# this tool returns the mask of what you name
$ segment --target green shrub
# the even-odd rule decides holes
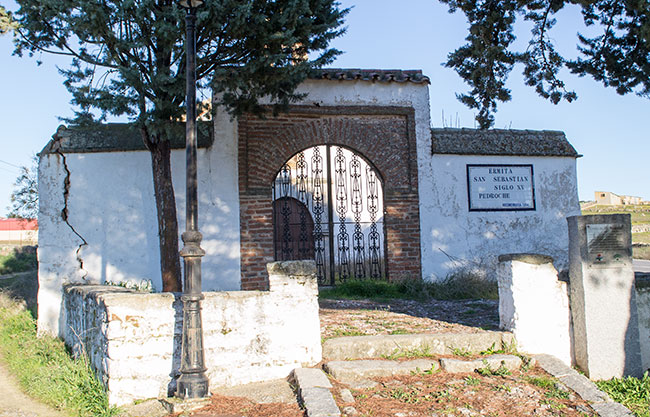
[[[31,313],[23,308],[6,294],[0,291],[0,352],[9,369],[17,378],[24,391],[29,395],[54,408],[81,416],[110,416],[116,414],[116,408],[109,407],[107,396],[102,385],[95,376],[85,356],[81,356],[76,360],[71,358],[62,341],[56,338],[45,336],[37,337],[35,320]]]
[[[350,280],[339,284],[335,287],[320,290],[321,298],[372,299],[380,300],[395,299],[403,299],[424,300],[433,298],[444,300],[469,299],[498,299],[498,291],[496,282],[487,280],[475,273],[463,269],[449,274],[446,278],[437,282],[426,282],[419,279],[409,279],[394,283],[386,281],[372,280]]]
[[[17,247],[9,255],[0,255],[0,275],[33,270],[37,268],[37,258],[36,251],[31,247]]]

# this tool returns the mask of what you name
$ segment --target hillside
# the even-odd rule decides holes
[[[650,260],[650,205],[636,205],[614,206],[594,205],[586,204],[582,204],[582,215],[607,214],[613,214],[626,213],[631,215],[632,231],[633,257],[637,259],[643,259]]]

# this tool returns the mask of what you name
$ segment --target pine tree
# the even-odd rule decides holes
[[[17,178],[14,185],[14,190],[10,196],[11,204],[9,208],[8,217],[13,218],[33,219],[37,218],[39,209],[38,198],[38,176],[37,169],[38,160],[35,155],[32,159],[32,167],[24,166],[20,167],[20,174]]]
[[[469,25],[467,43],[449,54],[446,66],[454,69],[472,88],[468,93],[458,95],[459,100],[471,108],[479,110],[476,118],[481,128],[488,128],[493,125],[498,101],[505,102],[511,100],[511,91],[505,87],[508,76],[517,62],[523,64],[525,83],[534,88],[538,94],[556,104],[563,100],[570,102],[577,98],[577,93],[568,90],[558,75],[561,68],[568,68],[571,72],[581,76],[587,75],[609,87],[614,87],[619,94],[635,93],[640,96],[650,98],[650,2],[646,0],[439,0],[448,5],[451,12],[462,11],[468,19]],[[565,58],[557,51],[551,37],[551,31],[556,22],[555,15],[562,9],[571,5],[580,7],[585,25],[599,29],[602,34],[592,37],[577,34],[579,57],[573,60]],[[527,50],[515,51],[513,47],[513,28],[519,18],[533,23]]]
[[[151,155],[160,244],[163,291],[181,291],[177,217],[170,162],[170,139],[173,125],[182,119],[184,112],[186,58],[184,53],[185,11],[174,0],[105,0],[101,1],[33,0],[17,0],[20,7],[14,16],[19,25],[15,53],[32,55],[43,51],[71,56],[71,67],[61,71],[77,109],[74,123],[87,123],[104,120],[107,115],[128,115],[139,130],[143,141]],[[265,109],[257,103],[260,97],[269,97],[280,110],[300,97],[293,92],[313,68],[329,63],[340,52],[328,48],[329,42],[344,32],[340,27],[347,10],[341,10],[335,0],[208,0],[197,10],[197,78],[200,89],[212,89],[222,106],[235,116],[244,113],[262,113]]]

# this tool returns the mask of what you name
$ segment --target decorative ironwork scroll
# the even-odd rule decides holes
[[[311,172],[313,185],[312,198],[312,211],[314,218],[314,243],[315,261],[317,269],[318,283],[324,286],[325,282],[325,244],[322,226],[323,216],[325,210],[323,168],[323,159],[320,154],[319,147],[314,147],[311,160],[312,164]]]
[[[365,267],[364,245],[365,239],[362,231],[361,218],[363,208],[362,185],[361,181],[362,177],[362,173],[361,164],[357,155],[352,153],[352,158],[350,164],[351,194],[351,208],[353,213],[354,219],[353,250],[354,258],[354,276],[358,278],[366,278]]]
[[[360,279],[385,279],[383,235],[383,195],[381,182],[375,170],[358,154],[339,146],[322,145],[303,150],[298,153],[285,164],[277,175],[273,185],[273,211],[276,260],[315,259],[319,285],[333,285],[351,278]]]

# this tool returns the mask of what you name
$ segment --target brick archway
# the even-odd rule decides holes
[[[268,288],[266,263],[273,261],[274,255],[271,184],[283,164],[296,153],[304,149],[323,144],[341,145],[360,153],[374,165],[383,179],[384,189],[387,271],[390,280],[421,278],[420,233],[416,146],[414,128],[414,112],[412,108],[396,107],[305,107],[292,107],[288,113],[276,118],[261,119],[251,116],[241,117],[238,122],[239,138],[238,154],[239,176],[241,248],[241,288],[247,290]]]

